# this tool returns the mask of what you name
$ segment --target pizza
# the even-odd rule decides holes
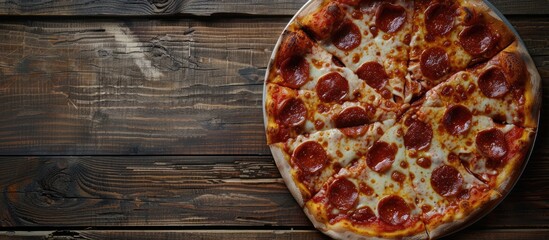
[[[315,227],[329,236],[339,239],[436,239],[465,227],[489,212],[507,195],[524,169],[537,132],[540,103],[540,77],[521,40],[496,12],[482,1],[435,0],[311,0],[293,18],[283,32],[274,50],[266,75],[263,103],[267,142],[286,185]]]

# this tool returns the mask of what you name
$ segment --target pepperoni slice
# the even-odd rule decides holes
[[[364,80],[370,86],[375,89],[379,89],[383,88],[386,84],[389,78],[384,68],[380,63],[376,62],[366,62],[358,69],[357,69],[356,73],[360,79]]]
[[[481,154],[490,159],[494,160],[498,160],[503,158],[507,154],[508,150],[508,146],[506,140],[505,142],[505,137],[504,133],[500,130],[496,128],[491,129],[482,131],[477,134],[476,139],[476,145]]]
[[[479,88],[484,95],[490,98],[500,98],[506,95],[510,87],[504,74],[502,70],[498,67],[494,67],[487,70],[480,75],[478,81]]]
[[[360,30],[355,24],[350,21],[345,21],[339,28],[332,36],[332,43],[339,49],[345,51],[349,51],[356,48],[360,44],[361,40],[361,35]]]
[[[363,125],[354,127],[341,128],[340,130],[343,134],[350,138],[356,138],[360,136],[364,136],[368,130],[369,129],[369,125]]]
[[[303,143],[296,148],[292,156],[292,160],[297,167],[301,170],[307,173],[315,173],[325,168],[329,161],[329,157],[323,147],[318,143],[314,141],[309,141],[304,143]]]
[[[341,210],[349,210],[354,207],[357,201],[358,197],[358,191],[356,187],[352,182],[345,178],[339,178],[332,183],[329,187],[327,196],[330,203],[334,205],[337,208]]]
[[[302,31],[300,30],[293,32],[289,32],[285,34],[279,49],[278,53],[276,66],[280,68],[282,62],[293,56],[300,55],[304,55],[310,52],[312,48],[313,44],[312,40]]]
[[[347,108],[338,114],[338,116],[333,120],[335,120],[335,124],[337,128],[344,128],[360,126],[368,123],[369,122],[369,118],[367,113],[365,109],[361,108],[362,107],[354,106],[356,107],[351,107]]]
[[[342,100],[348,94],[349,90],[349,85],[346,79],[337,72],[332,72],[320,78],[316,86],[316,91],[320,99],[324,102],[334,102]]]
[[[396,226],[401,226],[405,223],[410,220],[411,216],[411,210],[408,204],[399,196],[393,195],[383,198],[378,204],[378,211],[380,219],[384,222],[391,225]]]
[[[407,149],[416,150],[424,150],[429,148],[433,136],[433,132],[431,127],[429,124],[422,122],[418,120],[413,120],[408,129],[408,130],[404,136],[404,142]]]
[[[438,79],[442,77],[447,74],[450,70],[450,63],[448,55],[444,49],[437,47],[433,47],[423,51],[420,57],[420,68],[423,75],[428,78],[434,80]]]
[[[482,55],[494,47],[497,41],[497,37],[492,31],[489,27],[483,24],[475,24],[477,25],[470,26],[464,29],[459,35],[459,42],[466,52],[474,56]]]
[[[278,111],[278,118],[283,125],[289,126],[293,126],[293,127],[301,125],[305,122],[306,118],[307,110],[302,100],[295,98],[291,98],[284,101]]]
[[[378,28],[383,31],[387,33],[392,33],[396,32],[401,29],[405,22],[406,18],[406,13],[405,9],[401,6],[387,3],[383,3],[377,10],[375,23]]]
[[[449,197],[454,196],[458,193],[461,188],[463,181],[462,177],[458,170],[451,166],[443,165],[433,170],[430,181],[433,188],[438,194],[444,197]]]
[[[443,126],[445,127],[446,131],[453,135],[458,135],[466,133],[470,129],[472,121],[472,114],[470,110],[466,107],[461,105],[454,105],[447,109],[443,117],[442,122]]]
[[[379,173],[383,173],[390,169],[395,159],[396,154],[398,149],[394,144],[392,145],[382,141],[378,141],[371,146],[369,150],[366,158],[368,167],[374,171]]]
[[[280,69],[282,77],[284,81],[284,85],[293,88],[298,88],[304,85],[308,81],[309,75],[309,64],[303,56],[294,56],[289,58],[283,62]]]
[[[314,14],[304,23],[306,28],[312,33],[317,40],[323,40],[328,38],[341,23],[345,16],[345,11],[341,8],[339,4],[335,2],[330,2],[324,6],[321,10]]]
[[[525,63],[519,53],[515,52],[500,52],[501,56],[500,65],[503,72],[505,73],[507,81],[510,85],[523,83],[526,78],[524,75],[526,70]]]
[[[429,34],[436,36],[442,36],[446,34],[451,31],[454,26],[454,21],[455,13],[454,9],[450,6],[445,4],[435,3],[428,7],[425,12],[425,22],[426,28]]]
[[[359,223],[369,223],[374,222],[377,218],[375,214],[370,207],[366,206],[356,210],[352,213],[351,218],[354,222]]]

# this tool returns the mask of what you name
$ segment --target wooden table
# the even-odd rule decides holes
[[[196,0],[122,0],[38,1],[3,0],[0,6],[0,239],[79,239],[111,238],[172,239],[316,239],[325,237],[313,228],[285,187],[265,142],[261,102],[265,70],[274,45],[284,26],[306,0],[234,0],[218,1]],[[524,174],[507,199],[485,218],[449,239],[549,239],[549,105],[545,103],[535,151]],[[494,0],[494,4],[504,13],[522,36],[543,78],[544,102],[549,101],[549,2],[541,0],[514,1]]]

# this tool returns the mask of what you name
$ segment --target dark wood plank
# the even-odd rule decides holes
[[[265,15],[293,15],[307,0],[288,0],[278,1],[256,0],[239,0],[219,1],[197,0],[187,0],[183,1],[179,0],[147,1],[111,0],[100,0],[102,1],[91,0],[64,2],[38,0],[40,1],[17,1],[3,1],[0,5],[0,15],[15,15],[70,16],[86,16],[107,15],[111,16],[115,15],[132,16],[169,15],[209,16],[217,14],[242,14]]]
[[[0,83],[0,151],[4,154],[267,154],[261,112],[263,76],[274,44],[288,19],[226,20],[210,22],[186,21],[142,21],[120,22],[116,21],[76,22],[17,22],[0,24]]]
[[[166,15],[182,15],[209,16],[217,14],[224,14],[229,15],[240,14],[263,15],[294,15],[297,11],[307,0],[287,0],[279,1],[257,0],[234,0],[224,1],[190,0],[182,1],[178,0],[148,1],[112,0],[94,0],[72,1],[68,2],[64,1],[50,1],[42,0],[34,1],[13,0],[0,2],[0,15],[13,15],[34,16],[38,15],[47,16],[89,16],[106,15],[111,16],[115,15],[132,16]],[[535,14],[547,14],[549,11],[549,7],[546,1],[540,0],[524,0],[520,1],[504,0],[492,0],[491,2],[502,12],[507,15],[524,14],[532,15]]]
[[[473,239],[496,240],[534,240],[547,239],[549,236],[549,229],[466,229],[455,234],[448,236],[442,239],[449,240],[468,240]]]
[[[0,227],[60,227],[137,226],[159,227],[174,226],[249,226],[312,227],[286,188],[271,157],[218,157],[214,156],[164,157],[157,156],[143,157],[96,157],[0,157]],[[539,147],[522,178],[506,200],[483,220],[474,224],[472,228],[549,228],[548,176],[549,166],[548,147]]]
[[[201,239],[205,240],[210,239],[214,240],[221,239],[231,240],[232,239],[238,240],[271,239],[275,240],[280,239],[288,240],[331,239],[315,230],[171,230],[167,231],[109,230],[85,230],[83,231],[60,231],[24,232],[20,231],[14,232],[0,232],[0,239],[27,240],[47,239],[52,240],[103,239],[125,239],[148,240],[164,239],[168,240],[175,239]],[[473,239],[496,240],[533,240],[546,239],[549,234],[549,230],[545,229],[504,229],[486,230],[468,229],[442,239],[448,240],[464,240]]]
[[[214,240],[223,239],[229,240],[233,239],[244,240],[253,240],[257,239],[274,240],[302,240],[325,239],[330,239],[317,231],[313,230],[173,230],[171,231],[81,231],[59,232],[29,232],[31,233],[22,232],[4,233],[0,232],[0,240],[7,239],[21,240],[26,239],[30,240],[33,239],[63,240],[84,239],[129,239],[144,240],[149,239],[153,240],[162,239],[168,240],[175,239],[200,239],[205,240],[210,239]]]
[[[534,0],[489,0],[499,11],[506,15],[528,15],[537,14],[544,15],[549,13],[549,6],[546,2]]]
[[[549,55],[549,40],[540,36],[540,32],[547,31],[549,30],[549,17],[534,17],[523,16],[519,17],[511,17],[508,19],[513,26],[517,31],[527,47],[529,52],[534,58],[536,57],[545,56]],[[540,67],[538,64],[538,69],[542,75],[542,77],[547,78],[548,75],[544,72],[543,72],[545,64]]]
[[[192,20],[97,20],[93,22],[81,21],[14,21],[0,23],[0,44],[0,154],[19,155],[91,155],[146,154],[151,155],[198,154],[254,154],[269,155],[265,143],[261,106],[263,76],[275,42],[289,19],[285,18],[262,19],[223,19],[203,22]],[[544,86],[549,86],[549,46],[545,35],[549,30],[549,17],[516,17],[511,20],[526,41],[544,79]]]
[[[273,225],[296,226],[309,226],[308,221],[297,204],[289,194],[271,157],[78,157],[18,158],[2,157],[0,161],[0,188],[2,192],[0,203],[0,226],[199,226],[213,225],[226,226],[269,226]]]

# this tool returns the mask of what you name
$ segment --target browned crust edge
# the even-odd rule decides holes
[[[426,231],[412,236],[398,236],[390,237],[392,236],[383,237],[367,236],[358,234],[351,231],[347,229],[342,227],[338,228],[337,227],[329,226],[317,220],[314,215],[309,209],[305,207],[304,211],[306,215],[317,229],[321,230],[322,232],[331,237],[336,239],[353,240],[375,240],[394,239],[413,240],[428,239],[429,237]]]
[[[530,149],[532,149],[534,142],[535,130],[526,128],[528,129],[524,129],[524,132],[520,139],[516,140],[523,142],[523,147],[519,153],[510,160],[513,164],[505,167],[504,171],[499,174],[496,181],[497,186],[493,189],[497,191],[504,197],[510,192],[521,175],[526,165],[529,152]]]
[[[467,227],[479,220],[494,209],[500,202],[503,199],[501,194],[494,190],[490,190],[490,198],[487,202],[483,203],[479,206],[476,206],[475,210],[467,214],[465,218],[460,219],[449,222],[444,223],[428,231],[430,239],[437,239],[449,235]]]
[[[269,146],[271,150],[273,156],[278,169],[287,187],[292,195],[301,207],[305,206],[304,205],[304,198],[302,193],[296,183],[292,175],[292,168],[290,164],[289,165],[289,160],[286,153],[284,152],[282,144],[273,144]]]

